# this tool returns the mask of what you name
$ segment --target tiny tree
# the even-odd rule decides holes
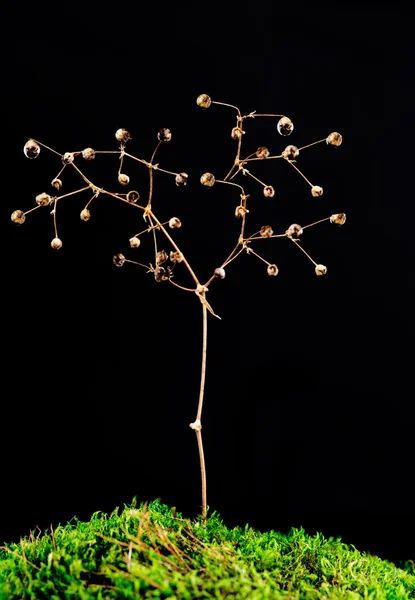
[[[115,136],[118,146],[116,150],[97,150],[87,147],[80,151],[59,153],[32,137],[24,145],[24,155],[30,159],[38,158],[42,147],[58,157],[59,167],[50,183],[52,191],[39,193],[35,199],[35,207],[25,211],[18,209],[12,213],[11,220],[21,226],[31,212],[38,209],[47,209],[52,217],[54,235],[50,246],[55,250],[62,249],[63,242],[59,236],[57,217],[58,205],[66,198],[83,193],[88,193],[88,199],[80,214],[81,221],[88,221],[91,217],[91,206],[104,194],[139,210],[144,220],[144,228],[129,232],[129,243],[132,255],[139,253],[143,235],[150,235],[152,239],[152,262],[133,260],[120,253],[114,255],[113,262],[116,267],[121,267],[126,263],[131,263],[152,273],[156,282],[170,284],[182,291],[194,294],[200,303],[203,317],[202,358],[199,395],[195,419],[190,424],[196,435],[199,456],[201,480],[202,519],[207,515],[207,494],[206,471],[202,435],[202,415],[206,375],[208,314],[220,319],[207,299],[210,285],[216,280],[224,279],[232,262],[245,253],[262,263],[268,276],[275,277],[279,272],[278,266],[260,254],[257,247],[263,239],[283,239],[294,243],[313,265],[317,277],[326,275],[327,267],[313,259],[302,245],[303,234],[306,229],[322,223],[330,223],[339,227],[346,222],[346,213],[338,213],[305,225],[292,223],[283,231],[275,233],[270,224],[264,224],[258,231],[248,232],[249,213],[255,201],[236,180],[244,176],[255,180],[265,198],[274,198],[275,191],[272,185],[259,179],[254,173],[256,161],[284,160],[305,180],[313,197],[322,197],[323,188],[310,182],[297,165],[297,159],[302,152],[310,147],[323,142],[335,148],[342,144],[342,135],[334,131],[324,138],[299,148],[294,145],[287,145],[280,154],[274,154],[265,146],[259,146],[254,153],[243,157],[242,146],[247,121],[259,118],[270,118],[277,121],[276,127],[281,137],[287,137],[293,132],[294,126],[290,118],[281,114],[261,114],[254,111],[244,116],[236,106],[212,100],[206,93],[197,97],[197,106],[206,110],[214,104],[229,108],[236,112],[236,122],[231,131],[231,138],[235,140],[236,151],[232,166],[223,178],[217,178],[213,173],[205,172],[200,178],[201,185],[210,188],[219,185],[226,185],[233,189],[230,193],[237,193],[239,198],[234,210],[235,218],[240,221],[239,234],[233,245],[233,249],[220,265],[214,265],[209,279],[203,283],[199,278],[174,238],[174,231],[182,226],[180,217],[172,215],[165,221],[158,218],[154,209],[153,184],[155,172],[173,177],[176,187],[186,186],[189,176],[186,172],[173,172],[163,168],[155,161],[158,148],[172,139],[172,132],[167,128],[160,129],[157,134],[157,143],[149,161],[137,157],[127,151],[128,142],[132,139],[129,130],[121,128],[116,131]],[[126,191],[122,193],[108,190],[91,181],[79,165],[82,161],[88,162],[103,154],[113,154],[119,158],[117,181]],[[135,162],[147,169],[149,178],[148,191],[145,199],[137,190],[129,189],[130,179],[128,172]],[[75,169],[82,185],[78,189],[61,194],[64,176],[67,169]],[[180,276],[185,269],[193,282],[192,288],[180,284]]]

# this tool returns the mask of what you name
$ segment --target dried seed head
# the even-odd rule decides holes
[[[216,268],[214,272],[215,277],[220,279],[224,279],[226,275],[225,269],[222,267],[218,267],[220,268]]]
[[[299,150],[296,146],[292,145],[288,145],[284,150],[282,153],[282,155],[285,159],[290,160],[294,160],[299,154]]]
[[[234,127],[231,132],[231,138],[234,139],[241,139],[241,138],[244,133],[244,131],[239,127]]]
[[[337,147],[341,145],[343,139],[341,134],[337,132],[332,132],[327,136],[326,141],[327,144],[330,145]]]
[[[235,210],[235,216],[238,218],[242,218],[245,214],[249,212],[250,211],[243,206],[244,205],[238,205]]]
[[[121,173],[119,173],[118,178],[119,183],[124,186],[128,185],[130,180],[129,176],[125,174]]]
[[[298,224],[294,223],[287,229],[286,234],[288,237],[297,239],[302,235],[303,231],[302,227]]]
[[[114,255],[113,260],[113,264],[118,267],[122,267],[124,265],[125,261],[126,260],[124,255],[121,253],[117,253],[119,254]]]
[[[74,159],[74,153],[68,152],[67,152],[62,156],[62,160],[63,164],[67,165],[73,163]]]
[[[91,148],[87,147],[89,148],[85,148],[82,152],[82,155],[85,160],[91,160],[95,158],[95,151]]]
[[[133,236],[133,237],[129,239],[131,249],[132,248],[137,248],[140,246],[141,242],[141,241],[137,236]]]
[[[273,231],[271,227],[272,226],[267,225],[263,225],[260,230],[260,234],[263,238],[267,238],[272,236],[274,232]]]
[[[267,147],[263,146],[262,147],[258,147],[255,154],[260,159],[266,159],[270,154],[270,153]]]
[[[323,188],[320,186],[312,186],[311,191],[313,197],[317,197],[322,196],[323,192]]]
[[[49,205],[52,201],[52,197],[49,195],[45,193],[42,193],[36,196],[36,203],[40,206],[45,206]]]
[[[177,174],[175,178],[175,182],[177,186],[183,186],[187,184],[188,180],[188,174],[184,172]]]
[[[215,182],[215,178],[213,174],[206,172],[208,173],[205,173],[201,176],[200,181],[202,184],[203,185],[207,187],[211,187],[213,186]]]
[[[37,158],[40,152],[40,147],[38,143],[33,139],[31,137],[25,144],[23,149],[24,153],[27,158],[32,159]]]
[[[154,272],[154,276],[156,281],[159,282],[165,279],[166,277],[165,278],[166,271],[164,267],[160,267],[160,266],[156,268]]]
[[[62,181],[58,178],[54,178],[51,183],[52,187],[53,187],[57,190],[60,190],[62,186]]]
[[[62,246],[63,245],[61,240],[57,237],[55,237],[51,242],[51,247],[54,249],[60,249]]]
[[[277,125],[277,129],[280,134],[284,136],[287,136],[291,134],[294,128],[293,122],[288,117],[284,116],[279,121]]]
[[[279,271],[277,266],[274,264],[269,264],[267,268],[267,272],[269,276],[277,276]]]
[[[180,220],[176,217],[172,217],[169,221],[169,227],[173,229],[174,228],[180,228],[182,224]]]
[[[24,223],[26,218],[24,212],[20,210],[15,210],[11,215],[11,221],[17,224],[22,224]]]
[[[196,101],[198,106],[205,109],[210,107],[211,103],[211,97],[206,94],[202,94],[198,96]]]
[[[178,263],[182,262],[184,257],[182,253],[183,252],[174,251],[170,251],[170,261],[175,264]]]
[[[317,264],[315,267],[315,271],[316,275],[321,276],[326,274],[327,272],[327,268],[326,266],[321,264]]]
[[[335,224],[338,225],[343,225],[346,221],[346,214],[344,213],[337,213],[339,214],[334,214],[330,216],[330,222]]]
[[[121,128],[116,131],[115,136],[118,141],[122,143],[126,143],[127,141],[131,139],[130,133],[125,129],[123,128]]]
[[[161,128],[163,129],[160,129],[157,135],[158,140],[165,143],[169,142],[171,140],[172,136],[170,129],[166,128]]]
[[[158,266],[164,263],[168,260],[168,256],[166,252],[163,250],[159,251],[158,251],[156,255],[156,265]]]
[[[81,211],[80,216],[81,220],[86,221],[87,221],[90,219],[91,215],[90,211],[86,208],[85,208]]]
[[[274,196],[275,195],[275,191],[273,187],[271,186],[264,186],[263,191],[264,196],[269,198]]]
[[[140,198],[140,193],[134,190],[132,190],[128,192],[126,197],[127,201],[131,203],[136,203]]]

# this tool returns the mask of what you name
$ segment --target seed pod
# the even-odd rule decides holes
[[[326,274],[327,272],[327,268],[326,266],[321,264],[317,264],[315,267],[315,271],[316,275],[321,276]]]
[[[344,213],[337,213],[339,214],[335,214],[331,215],[330,220],[331,223],[333,223],[337,225],[343,225],[346,221],[346,214]]]
[[[250,211],[243,206],[244,205],[238,205],[235,210],[235,216],[238,218],[242,218],[245,214],[249,212]]]
[[[24,212],[20,210],[15,210],[11,215],[11,219],[13,223],[19,224],[19,225],[24,223],[26,218]]]
[[[274,196],[275,195],[275,191],[273,187],[271,186],[264,186],[263,191],[264,196],[269,198]]]
[[[214,274],[216,278],[224,279],[226,275],[225,269],[222,267],[220,267],[215,269]]]
[[[91,215],[90,211],[86,208],[85,208],[81,211],[80,216],[81,220],[86,221],[87,221],[90,219]]]
[[[263,146],[262,147],[258,147],[255,154],[260,159],[266,159],[270,154],[270,153],[267,147]]]
[[[130,179],[128,175],[121,173],[118,176],[118,180],[121,185],[125,186],[129,184]]]
[[[57,237],[55,237],[51,242],[51,247],[54,249],[60,249],[62,246],[63,245],[61,240]]]
[[[292,122],[288,117],[284,116],[279,121],[277,125],[277,129],[280,134],[280,135],[287,136],[291,134],[294,128],[294,126]]]
[[[274,264],[269,264],[267,268],[267,272],[269,276],[277,276],[279,271],[277,266]]]
[[[51,183],[52,187],[53,187],[57,190],[60,190],[62,186],[62,181],[58,178],[54,178]]]
[[[207,187],[211,187],[213,186],[215,182],[215,178],[213,174],[206,172],[208,173],[205,173],[201,176],[200,181],[202,184],[203,185]]]
[[[302,227],[298,224],[294,223],[287,229],[286,234],[288,237],[297,239],[302,235],[303,231]]]
[[[89,148],[85,148],[82,152],[82,155],[85,160],[93,160],[95,157],[95,152],[92,148],[88,147]]]
[[[289,145],[283,150],[282,155],[285,159],[290,160],[294,160],[299,154],[299,148],[293,145]]]
[[[137,248],[140,246],[141,242],[141,241],[137,236],[133,236],[129,241],[130,243],[130,247],[133,248]]]
[[[46,206],[50,204],[52,200],[51,196],[45,193],[42,193],[36,196],[36,203],[40,206]]]
[[[180,220],[176,217],[172,217],[169,221],[169,227],[173,229],[176,228],[180,228],[182,224]]]
[[[166,143],[170,141],[172,136],[170,129],[166,128],[161,128],[163,129],[160,129],[157,135],[158,140],[162,142]]]
[[[312,186],[311,191],[313,197],[317,197],[322,196],[323,192],[323,188],[320,186]]]
[[[327,144],[330,145],[337,147],[341,145],[343,139],[341,134],[337,132],[332,132],[327,136],[326,141]]]
[[[164,263],[168,260],[168,256],[166,252],[163,250],[159,251],[158,251],[156,255],[156,266],[158,266]]]
[[[159,282],[166,278],[165,277],[166,272],[165,268],[159,266],[155,269],[154,274],[155,279],[158,283]]]
[[[67,165],[73,163],[74,159],[74,153],[68,152],[67,152],[62,156],[62,160],[63,164]]]
[[[115,136],[118,141],[122,143],[126,143],[129,139],[131,139],[130,133],[125,129],[123,128],[121,128],[116,131]]]
[[[140,198],[140,193],[134,190],[132,190],[128,192],[126,197],[127,201],[131,203],[136,203]]]
[[[119,254],[114,255],[113,260],[113,264],[118,267],[122,267],[124,265],[125,261],[126,260],[124,255],[121,253],[117,253]]]
[[[23,149],[24,153],[27,158],[32,159],[37,158],[40,152],[40,147],[38,143],[33,139],[31,137],[25,144]]]
[[[182,253],[177,251],[170,251],[170,261],[175,264],[178,263],[182,262],[184,257]]]
[[[231,138],[234,139],[240,139],[242,136],[244,132],[240,127],[234,127],[231,132]]]
[[[177,186],[183,186],[187,184],[188,180],[188,174],[184,172],[177,174],[175,178],[175,182]]]
[[[264,238],[268,238],[272,236],[274,232],[273,231],[270,225],[265,225],[261,227],[260,231],[260,235]]]
[[[198,96],[196,101],[198,106],[205,109],[210,107],[211,103],[211,97],[206,94],[202,94]]]

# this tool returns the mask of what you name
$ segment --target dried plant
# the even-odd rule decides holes
[[[304,230],[324,222],[342,226],[346,220],[346,214],[339,213],[306,225],[292,224],[284,231],[275,234],[270,225],[266,224],[257,231],[248,235],[246,231],[249,209],[253,201],[242,185],[235,182],[237,176],[249,177],[257,182],[266,198],[274,198],[275,188],[267,182],[262,182],[252,171],[256,161],[269,161],[281,159],[286,162],[302,176],[310,188],[311,196],[318,197],[324,193],[320,185],[313,185],[297,166],[297,157],[307,148],[323,142],[332,147],[339,147],[342,143],[342,136],[337,132],[330,133],[327,137],[299,148],[289,144],[280,154],[274,155],[265,146],[261,146],[252,154],[242,158],[242,142],[246,133],[244,129],[246,122],[258,118],[278,119],[276,127],[282,137],[290,136],[294,128],[293,122],[287,116],[280,114],[260,114],[255,111],[243,116],[235,105],[212,100],[207,94],[200,94],[196,101],[198,106],[206,110],[214,104],[229,108],[236,112],[236,122],[231,131],[231,136],[236,142],[236,154],[229,172],[221,180],[208,171],[201,176],[200,183],[208,188],[219,185],[227,185],[238,191],[239,200],[234,210],[235,217],[240,220],[240,231],[232,251],[222,263],[214,268],[211,276],[205,283],[200,280],[173,237],[173,230],[181,228],[180,217],[174,216],[163,222],[159,220],[153,208],[153,180],[155,171],[173,177],[177,187],[186,186],[189,175],[185,172],[174,172],[161,168],[155,159],[159,147],[172,139],[172,132],[165,127],[157,132],[157,144],[149,161],[130,154],[126,149],[131,136],[128,130],[121,128],[114,133],[119,146],[117,150],[95,150],[88,147],[83,150],[61,154],[32,138],[24,144],[24,155],[31,159],[38,157],[42,147],[59,157],[60,168],[50,183],[54,193],[42,192],[36,196],[36,206],[26,211],[16,210],[11,214],[11,221],[20,225],[24,223],[28,214],[39,208],[49,208],[53,219],[54,236],[50,245],[56,250],[62,248],[63,243],[58,234],[57,215],[58,203],[65,198],[88,191],[91,196],[80,213],[81,220],[88,221],[91,217],[91,204],[104,194],[140,210],[145,223],[144,229],[130,233],[129,244],[134,253],[141,245],[141,239],[146,233],[151,235],[154,254],[153,261],[148,263],[131,260],[121,253],[114,255],[113,262],[116,267],[121,267],[126,263],[137,265],[152,273],[156,282],[171,284],[181,290],[195,294],[201,303],[203,322],[202,359],[199,396],[196,416],[190,427],[195,431],[198,448],[201,478],[202,518],[207,515],[207,496],[206,471],[202,435],[202,414],[206,373],[208,312],[218,318],[206,296],[214,279],[224,279],[229,265],[243,253],[256,258],[266,266],[266,273],[273,278],[279,274],[278,266],[265,258],[253,249],[262,239],[287,239],[295,244],[313,264],[317,277],[327,274],[327,267],[313,260],[301,244]],[[129,186],[130,180],[125,168],[127,160],[141,164],[148,170],[149,180],[148,194],[143,203],[139,191],[131,190],[122,193],[110,191],[93,183],[78,166],[78,158],[87,162],[102,154],[113,154],[119,157],[118,182],[123,187]],[[63,184],[62,178],[68,169],[75,169],[83,183],[82,187],[67,193],[59,194]],[[175,281],[178,274],[185,269],[193,281],[193,287],[186,287]],[[168,245],[168,250],[160,249],[159,237]]]

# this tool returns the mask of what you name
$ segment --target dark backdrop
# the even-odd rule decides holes
[[[26,160],[21,149],[30,136],[60,152],[85,148],[116,150],[115,130],[125,126],[132,134],[127,151],[149,161],[160,127],[170,127],[173,140],[158,150],[161,168],[190,173],[188,186],[178,189],[171,177],[156,172],[153,207],[163,220],[177,215],[184,223],[176,238],[202,280],[206,280],[232,249],[240,225],[232,215],[239,199],[237,189],[218,184],[207,190],[198,181],[205,170],[223,178],[234,160],[234,110],[216,105],[203,112],[194,102],[201,92],[248,112],[287,114],[296,125],[289,139],[277,135],[275,119],[245,121],[247,152],[265,144],[277,154],[290,142],[300,147],[339,130],[345,140],[339,149],[320,144],[300,154],[298,165],[312,182],[325,188],[322,198],[313,199],[305,181],[285,163],[273,160],[250,169],[277,189],[274,199],[264,199],[259,184],[248,178],[237,179],[251,195],[251,228],[269,224],[280,233],[292,222],[305,224],[342,211],[348,215],[343,228],[324,223],[304,233],[304,249],[329,268],[326,277],[315,277],[312,263],[287,240],[265,241],[255,249],[281,269],[277,278],[268,277],[260,260],[244,255],[228,267],[225,280],[212,282],[208,297],[222,321],[209,317],[208,362],[203,428],[208,477],[208,504],[231,526],[249,524],[260,529],[286,531],[292,526],[339,537],[361,549],[395,561],[414,559],[413,310],[414,286],[412,149],[413,53],[409,14],[403,8],[330,7],[263,2],[247,10],[197,3],[166,8],[82,8],[69,4],[50,10],[46,3],[4,10],[4,60],[3,221],[7,230],[3,258],[3,344],[1,542],[16,540],[37,525],[43,528],[131,502],[159,498],[191,517],[201,510],[196,439],[188,425],[196,416],[201,354],[201,311],[198,299],[167,284],[158,284],[144,269],[128,264],[118,270],[111,262],[116,251],[151,262],[151,238],[138,251],[129,250],[128,237],[145,226],[140,212],[103,196],[93,206],[93,218],[86,224],[78,218],[86,197],[72,196],[58,207],[58,225],[64,248],[52,251],[53,224],[47,210],[31,212],[22,227],[10,222],[13,209],[29,210],[59,170],[59,157],[43,149],[36,161]],[[118,158],[99,156],[88,167],[95,184],[123,192],[116,180]],[[124,163],[132,184],[145,194],[148,173],[140,164]],[[80,184],[70,176],[65,192]]]

